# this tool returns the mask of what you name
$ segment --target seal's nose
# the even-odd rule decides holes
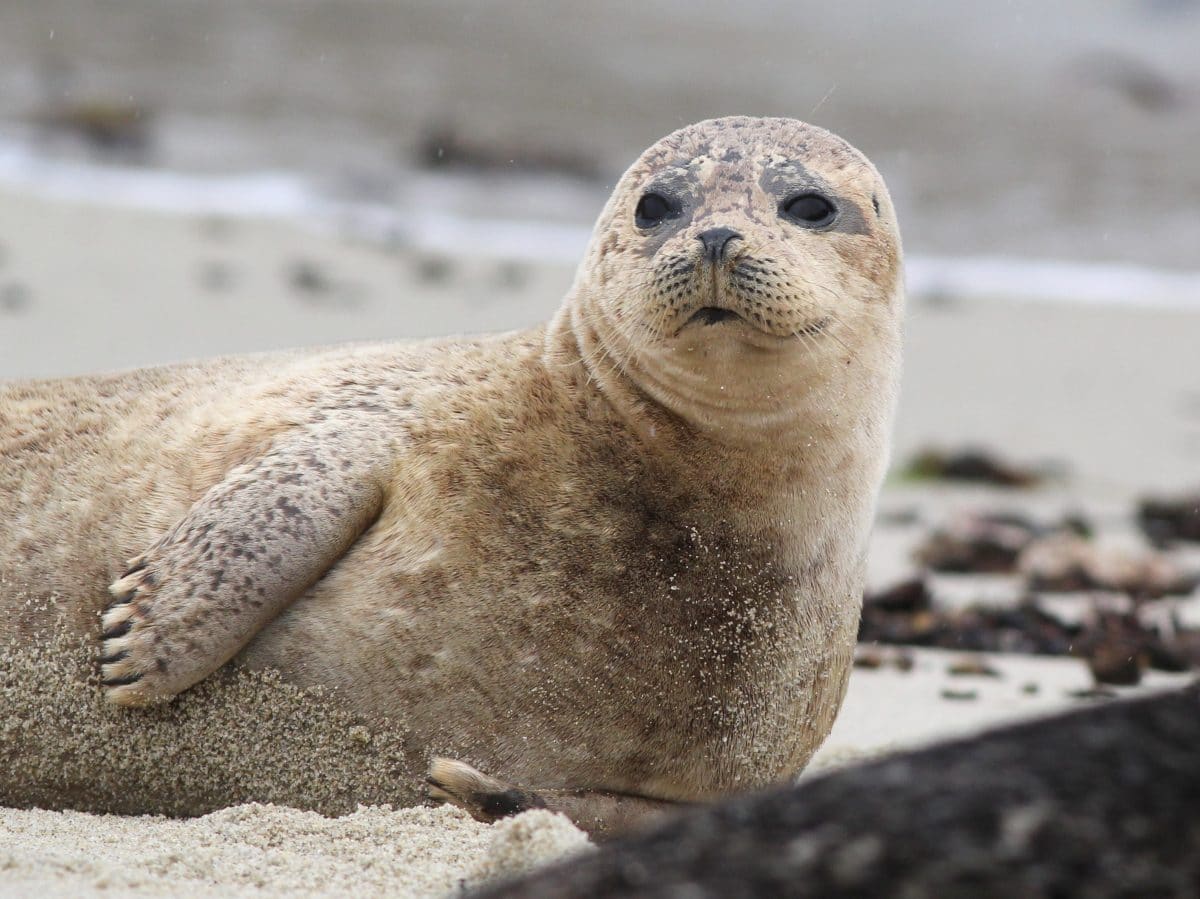
[[[703,246],[705,259],[711,263],[716,263],[724,261],[728,246],[733,240],[742,239],[742,235],[728,228],[720,227],[707,230],[697,235]]]

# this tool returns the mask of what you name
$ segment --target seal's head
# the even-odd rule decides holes
[[[713,415],[725,407],[761,420],[792,412],[798,390],[830,378],[837,361],[891,376],[897,368],[902,287],[900,242],[893,207],[879,174],[862,154],[828,131],[794,120],[733,117],[702,122],[679,130],[650,147],[622,177],[599,220],[576,284],[576,299],[605,354],[644,391],[688,418],[716,421]],[[879,385],[889,397],[895,392],[891,383]]]

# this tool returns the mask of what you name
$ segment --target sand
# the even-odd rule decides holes
[[[263,804],[245,804],[187,820],[146,817],[95,816],[74,812],[0,810],[0,896],[76,896],[93,894],[149,896],[356,896],[421,897],[450,895],[487,882],[520,875],[533,867],[590,848],[585,836],[561,816],[543,811],[530,812],[489,828],[456,809],[367,807],[339,818]]]
[[[396,776],[398,770],[417,770],[402,728],[365,728],[326,698],[303,693],[266,676],[237,675],[206,683],[166,709],[139,714],[136,725],[88,691],[85,662],[68,647],[0,652],[0,766],[0,895],[437,895],[581,848],[583,836],[562,821],[535,815],[489,828],[448,809],[405,808],[419,801],[419,784]],[[556,306],[573,273],[561,265],[431,256],[410,248],[370,244],[275,220],[226,221],[56,202],[6,190],[0,199],[0,378],[55,376],[254,349],[514,327],[542,319]],[[1063,481],[1029,494],[888,484],[870,560],[870,583],[883,587],[911,570],[908,553],[921,532],[961,509],[1002,506],[1044,518],[1081,508],[1099,522],[1104,539],[1134,541],[1130,502],[1144,487],[1179,488],[1198,481],[1194,461],[1200,449],[1200,357],[1193,351],[1198,318],[1181,312],[1074,307],[914,297],[909,325],[906,379],[897,434],[898,458],[927,443],[981,442],[1019,460],[1059,459],[1071,467]],[[945,673],[953,654],[921,651],[911,672],[855,669],[843,711],[810,772],[981,727],[1079,705],[1069,692],[1090,683],[1081,661],[994,656],[1001,678],[968,680]],[[83,778],[98,788],[106,810],[132,812],[163,791],[182,796],[177,812],[212,814],[186,820],[53,811]],[[940,596],[989,594],[1010,602],[1013,583],[943,578],[934,585]],[[44,795],[28,788],[38,772],[56,771]],[[1187,678],[1161,676],[1134,690],[1157,689]],[[1171,601],[1194,616],[1200,599]]]
[[[585,836],[563,817],[536,810],[489,827],[452,808],[361,807],[337,819],[280,805],[247,803],[189,819],[0,808],[0,896],[353,896],[433,897],[519,874],[591,847]],[[890,752],[1016,720],[1078,706],[1070,692],[1091,684],[1085,665],[1077,660],[990,656],[989,661],[1001,674],[996,679],[954,677],[945,668],[962,654],[919,649],[912,672],[855,669],[843,711],[805,777]],[[197,722],[182,712],[185,729],[129,727],[83,737],[108,757],[150,748],[159,772],[213,772],[238,760],[231,747],[253,735],[253,717],[242,718],[230,706],[258,708],[257,703],[285,700],[298,694],[280,683],[247,678],[233,685],[207,686],[179,704],[186,708],[206,707],[210,713]],[[337,730],[324,715],[276,705],[264,720],[261,747],[247,762],[311,758],[312,746]],[[12,708],[13,692],[27,698],[39,695],[5,679],[0,732],[9,747],[13,720],[34,710]],[[303,747],[276,744],[270,719],[304,723]],[[345,768],[346,756],[331,751],[318,762],[334,766],[330,778],[362,788],[366,779]],[[311,779],[296,784],[274,770],[257,783],[260,788],[312,788]],[[1156,675],[1127,696],[1184,683],[1191,677]],[[38,725],[63,739],[59,704]],[[976,692],[976,699],[945,699],[942,691]],[[213,750],[223,733],[229,733],[230,744]],[[363,756],[351,750],[348,759],[357,764]],[[89,704],[76,695],[73,705]]]

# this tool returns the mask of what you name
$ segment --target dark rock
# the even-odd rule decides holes
[[[1139,503],[1137,517],[1139,525],[1151,543],[1161,547],[1177,541],[1200,542],[1200,493],[1171,499],[1146,498]]]
[[[1146,663],[1136,644],[1132,645],[1124,641],[1115,641],[1100,644],[1094,648],[1087,658],[1089,668],[1097,684],[1110,684],[1122,686],[1132,686],[1140,683]]]
[[[864,602],[858,641],[952,649],[976,652],[1020,652],[1045,655],[1067,655],[1082,632],[1080,627],[1066,624],[1028,600],[1013,608],[974,606],[963,609],[945,609],[925,608],[911,613],[889,611],[868,599]]]
[[[1200,631],[1183,627],[1173,620],[1161,626],[1147,626],[1136,612],[1097,611],[1082,624],[1068,624],[1040,607],[1036,599],[1028,598],[1014,607],[976,606],[954,609],[937,608],[924,582],[916,579],[865,597],[858,636],[860,644],[900,645],[962,650],[972,652],[1012,652],[1043,655],[1079,655],[1087,660],[1099,682],[1128,684],[1137,682],[1129,665],[1176,673],[1200,666]],[[961,662],[949,667],[952,674],[976,673]],[[970,666],[987,665],[973,660]]]
[[[593,854],[539,872],[526,879],[494,888],[480,896],[537,899],[577,897],[672,897],[738,899],[764,897],[934,896],[939,897],[1195,897],[1200,873],[1200,689],[1192,688],[1148,698],[1105,703],[1052,719],[1039,720],[840,771],[785,790],[746,797],[678,816],[651,832],[610,843]]]
[[[1101,613],[1089,629],[1080,644],[1096,683],[1129,686],[1138,684],[1148,663],[1145,646],[1153,635],[1144,628],[1133,614]]]
[[[932,597],[924,578],[915,578],[898,583],[894,586],[865,596],[864,602],[874,608],[887,612],[900,612],[909,613],[932,609]]]

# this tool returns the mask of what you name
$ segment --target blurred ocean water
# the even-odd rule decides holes
[[[180,214],[235,218],[277,218],[363,240],[432,253],[517,261],[573,264],[581,258],[592,228],[589,217],[599,214],[607,189],[595,182],[558,175],[408,171],[391,183],[387,201],[369,198],[360,191],[294,172],[262,171],[233,174],[200,174],[47,156],[27,140],[0,138],[0,186],[63,200]],[[998,255],[954,256],[909,252],[905,271],[910,296],[933,300],[981,297],[1015,300],[1139,306],[1200,311],[1200,271],[1128,263],[1046,259]],[[489,204],[481,211],[478,197],[488,196]]]
[[[644,146],[680,124],[722,114],[790,115],[828,127],[862,148],[883,171],[901,216],[913,293],[934,295],[991,294],[1196,307],[1200,246],[1200,0],[1011,0],[1000,5],[941,0],[882,5],[870,0],[751,0],[737,4],[545,2],[318,0],[121,0],[16,0],[0,4],[0,182],[70,198],[212,214],[279,216],[435,250],[464,247],[497,257],[575,260],[611,183]]]

